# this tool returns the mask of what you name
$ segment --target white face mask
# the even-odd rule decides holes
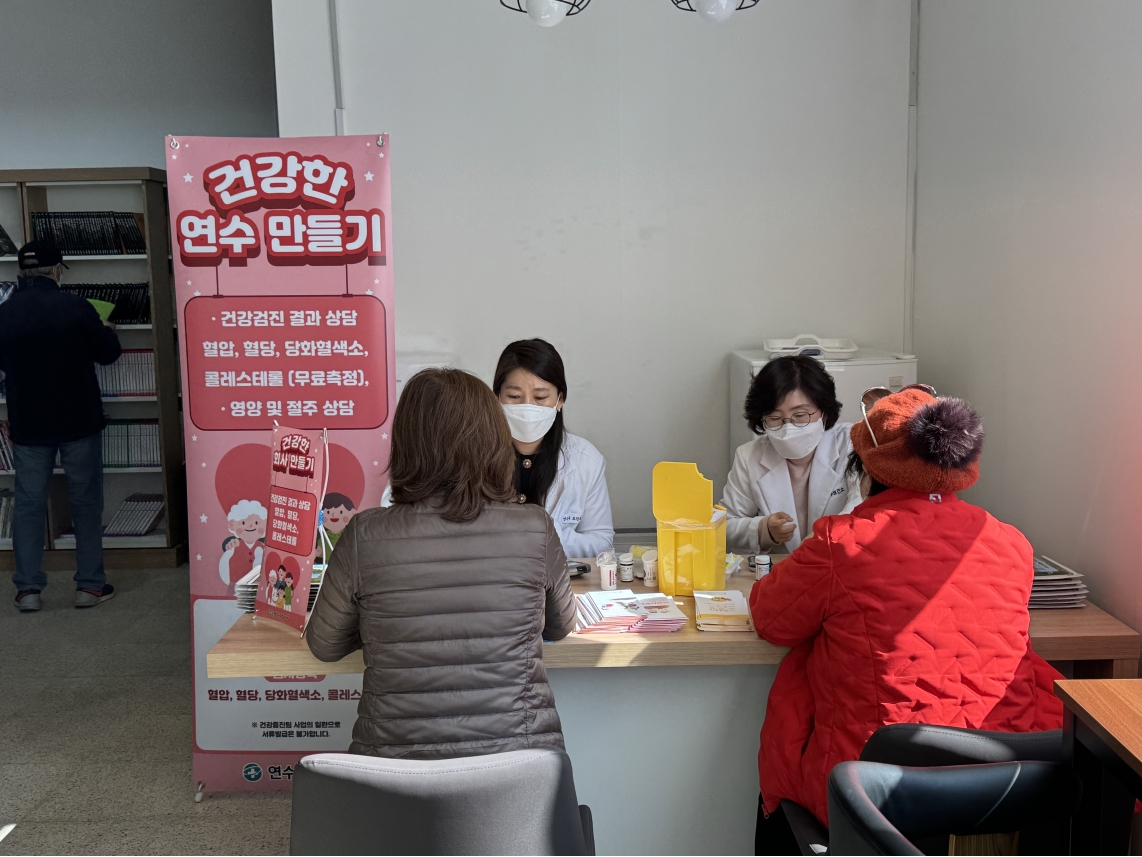
[[[558,413],[558,409],[535,405],[523,404],[503,404],[502,406],[513,439],[522,443],[531,443],[542,439],[551,428]]]
[[[804,426],[796,426],[791,423],[786,423],[779,429],[766,429],[765,434],[774,448],[783,458],[793,460],[802,458],[814,451],[824,434],[824,419],[819,419]]]

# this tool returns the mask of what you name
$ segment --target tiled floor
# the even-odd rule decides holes
[[[115,599],[88,610],[73,609],[71,573],[51,573],[42,612],[20,615],[11,604],[13,592],[7,574],[0,578],[0,825],[17,824],[0,845],[0,853],[39,854],[283,854],[288,851],[290,806],[289,793],[216,795],[194,803],[190,758],[192,730],[187,569],[109,573],[117,592]]]

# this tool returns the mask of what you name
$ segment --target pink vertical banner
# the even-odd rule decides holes
[[[244,613],[255,610],[299,629],[304,625],[314,557],[321,557],[300,515],[296,485],[271,486],[275,453],[289,434],[313,439],[328,429],[326,489],[308,492],[318,503],[331,536],[336,537],[360,509],[378,506],[385,486],[395,392],[389,148],[387,136],[367,136],[276,139],[167,137],[166,150],[186,447],[195,704],[194,778],[206,791],[288,789],[297,760],[306,753],[347,749],[361,691],[361,676],[272,676],[242,679],[208,679],[204,656]],[[299,532],[273,526],[278,518]]]

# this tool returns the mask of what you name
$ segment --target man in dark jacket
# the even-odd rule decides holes
[[[120,357],[121,347],[113,328],[102,321],[91,303],[58,288],[64,266],[59,249],[38,239],[19,249],[19,282],[12,296],[0,306],[0,369],[5,373],[9,428],[15,460],[15,503],[12,526],[15,558],[16,607],[24,612],[38,611],[46,577],[41,569],[49,486],[57,452],[66,476],[76,542],[75,607],[92,607],[113,596],[113,587],[106,582],[102,553],[103,476],[101,432],[105,425],[100,389],[93,364],[110,364]]]

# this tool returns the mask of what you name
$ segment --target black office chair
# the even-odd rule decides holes
[[[945,853],[948,834],[962,836],[1010,832],[1072,815],[1081,797],[1081,783],[1068,766],[1051,762],[1025,761],[928,768],[914,768],[870,762],[843,762],[834,768],[827,783],[830,826],[829,854],[924,855],[916,843],[925,840],[943,842]]]
[[[1062,761],[1062,730],[1021,733],[1000,732],[921,724],[893,724],[880,727],[869,739],[861,753],[859,760],[915,767],[933,767],[1016,761],[1035,761],[1058,762]],[[817,855],[825,853],[829,845],[829,833],[806,808],[786,799],[781,804],[803,855]],[[1030,854],[1062,854],[1067,852],[1068,818],[1054,818],[1048,824],[1020,830],[1021,851]],[[946,854],[947,839],[919,842],[921,850],[934,852],[943,847]]]

